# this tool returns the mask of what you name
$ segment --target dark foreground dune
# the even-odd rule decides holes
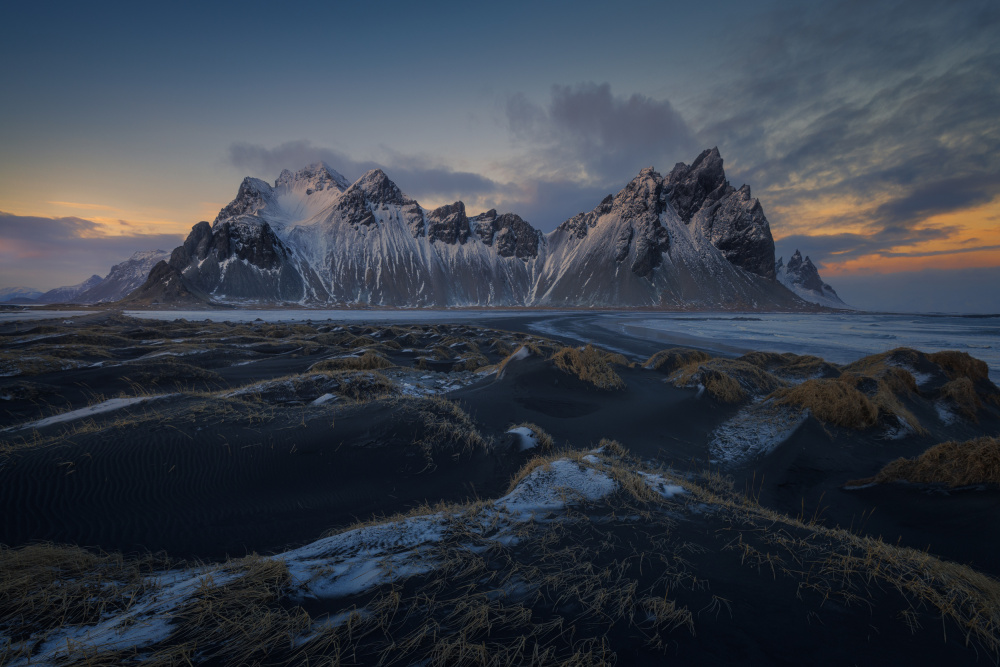
[[[919,483],[878,473],[901,456],[914,459],[939,442],[961,443],[1000,432],[1000,394],[981,364],[967,355],[896,350],[842,366],[795,355],[753,354],[731,359],[678,349],[632,358],[519,332],[460,325],[366,326],[151,322],[98,313],[69,321],[5,326],[0,356],[0,662],[41,664],[145,662],[429,664],[659,664],[666,659],[718,664],[990,663],[998,659],[1000,491],[992,477],[951,485],[925,464]]]

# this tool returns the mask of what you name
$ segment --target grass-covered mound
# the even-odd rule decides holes
[[[766,395],[787,384],[785,381],[754,364],[738,359],[714,358],[706,361],[693,361],[680,367],[671,374],[670,378],[676,386],[684,387],[697,386],[704,387],[705,392],[719,402],[735,404]]]
[[[815,664],[870,662],[889,653],[904,661],[927,659],[949,664],[999,655],[1000,581],[930,555],[766,510],[717,474],[685,476],[643,465],[616,443],[604,440],[596,451],[554,453],[528,461],[501,499],[427,507],[386,519],[363,522],[301,547],[266,557],[256,555],[215,564],[158,563],[155,559],[88,553],[76,548],[38,545],[0,550],[0,656],[8,661],[32,659],[33,664],[142,662],[148,664],[594,665],[663,662],[728,664],[753,656],[756,663],[777,663],[822,644]]]
[[[614,366],[629,366],[628,360],[621,354],[607,352],[588,344],[582,349],[574,347],[564,347],[555,352],[551,358],[559,370],[572,375],[602,390],[620,390],[625,388],[625,383],[615,370]]]
[[[951,487],[959,487],[985,484],[1000,485],[1000,439],[993,437],[984,437],[962,442],[949,441],[933,446],[914,459],[900,458],[892,461],[873,477],[849,482],[849,487],[875,483],[907,482],[917,484],[939,484]]]

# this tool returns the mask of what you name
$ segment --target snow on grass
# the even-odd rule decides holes
[[[285,562],[293,580],[299,588],[301,597],[334,598],[359,593],[376,586],[433,570],[438,563],[428,552],[427,546],[441,542],[446,534],[447,522],[442,514],[433,514],[363,527],[325,538],[275,557]]]
[[[521,427],[513,428],[508,430],[507,433],[515,434],[518,438],[519,444],[519,451],[525,451],[537,447],[538,441],[533,431],[529,428],[523,426]]]
[[[540,519],[539,514],[557,513],[576,501],[597,501],[618,489],[616,481],[584,462],[560,459],[535,467],[509,494],[479,509],[448,513],[440,512],[358,527],[273,556],[286,564],[294,587],[293,599],[320,598],[340,598],[361,593],[375,587],[433,571],[440,566],[441,548],[455,526],[501,544],[516,544],[515,525]],[[16,665],[56,665],[90,654],[109,651],[138,651],[168,639],[175,630],[171,618],[207,586],[222,588],[239,578],[241,572],[221,566],[203,566],[180,571],[165,572],[151,578],[156,585],[153,591],[133,601],[127,609],[90,626],[67,626],[49,634],[31,659],[10,663]],[[304,643],[322,629],[347,623],[353,614],[366,614],[365,610],[349,610],[314,623],[309,632],[292,640],[294,645]]]
[[[220,588],[233,580],[236,575],[199,568],[190,570],[163,574],[154,578],[158,586],[156,590],[133,601],[127,610],[107,618],[94,626],[68,626],[51,633],[30,659],[13,661],[10,666],[54,664],[92,652],[138,650],[168,639],[174,630],[171,624],[173,614],[207,583]]]
[[[911,365],[904,363],[889,361],[887,365],[902,369],[910,373],[918,386],[923,386],[935,378],[933,374],[916,371]]]
[[[768,401],[763,404],[750,406],[742,409],[735,415],[715,429],[710,436],[709,447],[712,463],[738,464],[769,453],[789,438],[808,417],[808,411],[778,408]]]
[[[567,503],[573,500],[597,501],[617,490],[617,483],[607,475],[588,466],[566,459],[560,459],[550,463],[546,466],[539,466],[527,476],[507,495],[496,501],[496,506],[504,510],[513,517],[522,519],[539,512],[550,512],[564,509]]]
[[[321,405],[338,399],[337,395],[330,393],[326,393],[311,402],[311,405]]]
[[[687,493],[686,489],[682,486],[668,482],[666,479],[659,475],[648,473],[641,471],[637,471],[650,488],[664,498],[669,499],[681,494]]]
[[[158,395],[110,399],[98,404],[66,412],[15,427],[9,427],[4,431],[46,427],[53,424],[77,420],[99,414],[113,411],[132,406],[160,400],[180,395],[178,392]]]

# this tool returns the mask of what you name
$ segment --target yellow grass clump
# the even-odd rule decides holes
[[[1000,437],[982,437],[960,443],[951,441],[935,445],[914,459],[899,458],[891,462],[871,478],[849,482],[848,485],[853,486],[869,483],[883,483],[906,481],[911,483],[944,484],[950,487],[956,487],[980,484],[1000,484]]]
[[[810,410],[814,416],[822,421],[849,428],[862,429],[875,425],[878,418],[878,409],[866,396],[848,383],[835,379],[811,379],[791,388],[780,389],[773,394],[777,405],[789,405]]]
[[[710,355],[702,351],[686,348],[670,348],[655,353],[643,364],[644,368],[660,371],[669,374],[681,367],[691,364],[704,362],[711,359]]]
[[[989,372],[988,365],[984,362],[973,357],[967,353],[956,351],[942,351],[927,355],[928,359],[942,368],[951,381],[960,378],[968,378],[974,382],[978,380],[987,380]]]
[[[778,390],[771,395],[777,405],[788,405],[810,410],[813,415],[821,421],[843,427],[862,430],[876,425],[882,416],[893,416],[904,422],[916,433],[926,432],[919,421],[901,402],[894,391],[907,392],[909,385],[905,378],[912,380],[912,375],[903,369],[887,367],[885,376],[879,378],[853,373],[846,373],[838,378],[811,379],[792,387]]]
[[[314,371],[359,370],[378,370],[393,367],[393,363],[383,356],[375,352],[367,351],[358,357],[343,357],[324,360],[316,363],[309,370]]]
[[[739,357],[737,361],[743,361],[780,376],[799,378],[803,379],[818,376],[824,376],[831,373],[835,374],[835,368],[820,357],[808,355],[797,355],[793,353],[780,353],[755,351]]]
[[[551,358],[558,369],[566,373],[576,376],[602,390],[618,390],[625,389],[626,384],[614,369],[613,365],[628,366],[628,361],[623,355],[608,353],[588,345],[582,350],[572,347],[565,347],[555,352]]]
[[[940,390],[941,397],[950,400],[958,409],[960,413],[971,420],[978,422],[977,413],[983,404],[975,390],[972,380],[967,377],[960,377],[943,385]]]
[[[690,363],[676,370],[671,376],[674,385],[680,387],[688,387],[698,384],[702,385],[707,393],[720,402],[733,404],[742,402],[754,395],[766,395],[788,384],[774,375],[752,364],[739,360],[714,358],[707,361]]]

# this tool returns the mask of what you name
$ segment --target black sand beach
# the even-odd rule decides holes
[[[156,551],[180,567],[225,567],[234,560],[282,554],[380,517],[433,515],[449,503],[448,522],[467,527],[535,468],[522,469],[537,454],[567,460],[617,483],[615,494],[563,503],[553,516],[526,522],[510,542],[445,541],[448,577],[423,570],[351,594],[294,596],[292,583],[280,584],[269,609],[298,609],[313,620],[246,662],[282,664],[330,655],[331,645],[304,639],[318,634],[356,651],[356,664],[367,664],[422,626],[413,615],[432,588],[441,606],[422,604],[441,632],[398,653],[402,664],[426,659],[455,626],[457,609],[479,595],[496,629],[461,641],[503,648],[512,665],[535,650],[539,663],[656,664],[667,658],[724,664],[871,664],[900,661],[995,662],[999,583],[1000,490],[993,484],[861,484],[897,457],[916,457],[933,445],[1000,433],[1000,393],[971,358],[896,350],[845,366],[794,356],[721,357],[690,349],[661,354],[657,343],[588,327],[586,314],[566,315],[556,338],[535,333],[531,313],[491,319],[484,328],[465,323],[423,325],[160,322],[106,314],[1,326],[0,411],[0,539],[10,573],[35,549],[82,547],[90,553],[124,554],[125,562]],[[81,660],[87,651],[60,654],[43,639],[65,633],[9,603],[15,587],[8,578],[0,611],[0,656],[16,664],[33,653],[43,664]],[[339,620],[346,610],[379,610],[390,592],[404,601],[406,616],[346,642]],[[90,654],[145,661],[188,645],[178,631],[112,651],[95,640]],[[917,591],[912,582],[948,589],[941,571],[956,567],[979,588],[949,602]],[[835,390],[860,404],[857,424],[825,411],[804,389]],[[650,496],[650,474],[686,490]],[[509,616],[527,609],[537,630],[526,630]],[[220,650],[202,661],[226,664],[237,654]],[[536,448],[525,449],[517,425],[534,434]],[[474,572],[507,572],[503,586]],[[534,573],[534,583],[515,586],[525,568]],[[546,583],[561,569],[570,579]],[[915,575],[916,562],[933,563]]]

